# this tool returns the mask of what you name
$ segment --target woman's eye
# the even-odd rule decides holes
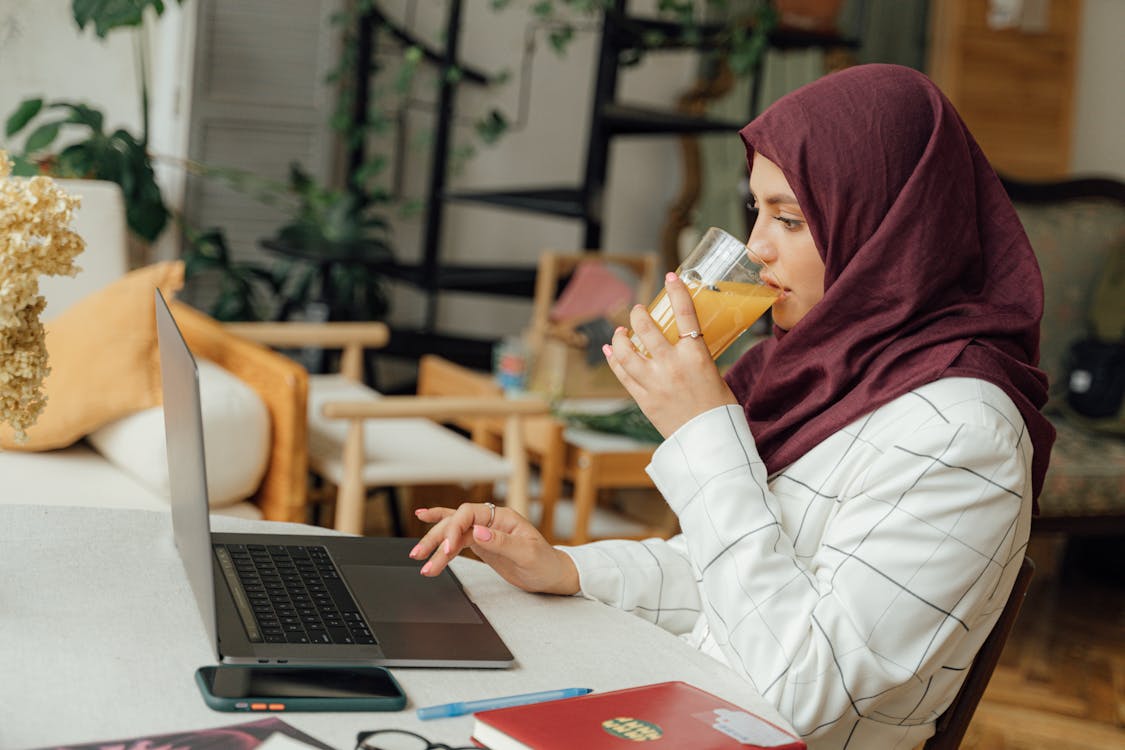
[[[752,201],[747,201],[745,205],[747,210],[752,214],[757,215],[759,209],[755,202],[751,200]]]
[[[800,229],[804,223],[802,220],[779,216],[775,216],[774,218],[785,226],[787,230],[794,231]]]

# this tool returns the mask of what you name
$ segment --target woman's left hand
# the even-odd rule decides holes
[[[680,339],[674,344],[669,343],[644,307],[638,304],[629,315],[634,332],[650,355],[646,356],[637,351],[624,328],[617,328],[611,344],[603,347],[608,363],[619,380],[660,433],[666,438],[692,418],[718,406],[736,404],[737,400],[719,373],[702,337]],[[679,331],[684,332],[700,330],[693,302],[686,285],[674,273],[668,273],[665,286]]]

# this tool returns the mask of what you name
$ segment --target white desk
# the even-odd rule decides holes
[[[0,748],[7,750],[138,736],[252,721],[260,715],[215,712],[204,706],[193,681],[194,669],[213,661],[179,558],[174,551],[168,514],[148,511],[0,505]],[[465,587],[516,655],[516,666],[506,670],[394,669],[408,696],[407,710],[394,713],[286,713],[283,720],[342,750],[351,750],[357,730],[384,728],[412,729],[435,741],[465,744],[471,731],[472,716],[421,722],[413,710],[423,705],[565,687],[588,687],[601,691],[677,678],[706,689],[788,728],[788,724],[737,674],[657,627],[615,609],[578,598],[532,595],[514,589],[481,563],[459,558],[453,564]],[[212,525],[219,531],[273,530],[329,533],[322,529],[215,517]]]

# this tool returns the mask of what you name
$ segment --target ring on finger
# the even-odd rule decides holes
[[[485,505],[489,510],[489,517],[487,522],[485,525],[490,528],[492,526],[495,519],[496,511],[496,505],[490,502],[486,502]]]
[[[685,332],[679,335],[679,339],[683,339],[687,338],[696,339],[701,338],[702,336],[701,332],[697,330],[693,330]]]

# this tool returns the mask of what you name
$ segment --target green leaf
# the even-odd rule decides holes
[[[566,50],[573,38],[574,34],[574,29],[570,24],[552,27],[548,35],[548,40],[550,45],[557,55],[562,56],[565,54]]]
[[[621,409],[607,414],[591,413],[563,412],[558,415],[569,423],[598,431],[625,435],[646,442],[658,443],[663,441],[663,437],[635,403]]]
[[[31,154],[45,149],[54,142],[60,130],[62,122],[53,122],[41,126],[32,132],[27,139],[25,146],[25,152]]]
[[[496,143],[500,138],[508,129],[508,122],[501,112],[494,109],[487,116],[476,123],[475,126],[476,132],[483,142],[490,145]]]
[[[37,176],[40,172],[38,165],[34,162],[22,156],[16,155],[11,157],[13,162],[12,173],[13,176],[26,177]]]
[[[365,163],[360,166],[353,175],[353,181],[357,184],[361,185],[380,174],[386,168],[387,162],[387,157],[380,155],[374,155]]]
[[[72,144],[59,153],[55,163],[55,171],[58,176],[84,178],[91,176],[95,171],[96,154],[98,150],[98,144],[88,141]]]
[[[163,15],[165,8],[164,0],[72,0],[72,16],[79,29],[84,30],[88,24],[93,23],[98,38],[105,38],[108,33],[116,29],[137,27],[142,25],[145,8],[152,7],[157,16]],[[176,0],[181,6],[184,0]]]
[[[43,104],[43,98],[29,98],[21,102],[14,113],[7,119],[5,133],[7,137],[11,137],[21,130],[42,110]]]
[[[54,109],[64,109],[70,111],[70,115],[66,118],[65,122],[86,126],[96,133],[101,133],[103,129],[104,118],[101,112],[85,104],[64,102],[56,102],[49,106]]]

